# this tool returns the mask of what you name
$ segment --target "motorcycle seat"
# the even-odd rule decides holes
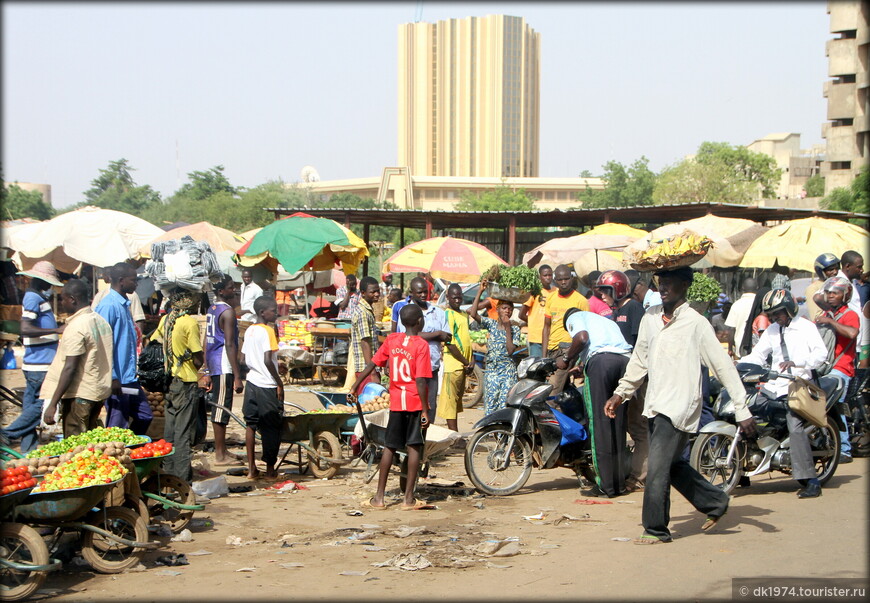
[[[830,401],[837,392],[842,390],[842,382],[837,376],[824,376],[819,378],[819,384],[821,388],[825,393],[827,400]],[[835,397],[838,399],[839,395]]]

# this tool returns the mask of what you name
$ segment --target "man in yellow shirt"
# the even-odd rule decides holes
[[[474,368],[472,345],[469,328],[469,315],[460,309],[463,298],[462,289],[459,284],[453,283],[448,288],[446,294],[448,306],[445,310],[448,326],[452,335],[452,341],[446,344],[443,365],[443,381],[439,400],[437,406],[436,416],[445,419],[449,430],[458,431],[458,413],[463,412],[462,401],[465,390],[466,377]]]
[[[542,347],[549,358],[558,358],[564,356],[571,344],[572,339],[569,333],[564,329],[564,316],[568,309],[577,308],[583,311],[589,311],[588,300],[573,288],[575,281],[570,269],[565,265],[558,265],[554,272],[554,279],[557,289],[555,293],[548,296],[544,308],[544,323],[542,337]],[[568,369],[558,369],[550,378],[550,382],[553,386],[553,396],[562,392],[567,378]]]
[[[553,269],[545,264],[539,267],[539,276],[543,287],[539,295],[531,298],[521,306],[519,313],[519,320],[527,323],[527,334],[529,357],[544,357],[542,341],[544,318],[544,308],[547,298],[553,290]]]
[[[204,358],[198,322],[191,314],[199,305],[201,294],[180,289],[170,297],[170,312],[161,319],[153,338],[162,342],[167,372],[171,373],[172,381],[166,399],[164,439],[174,445],[174,454],[162,462],[165,471],[188,481],[192,481],[191,450],[194,441],[197,411],[199,405],[198,378],[198,369],[202,367]]]

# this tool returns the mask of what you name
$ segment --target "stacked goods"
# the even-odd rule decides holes
[[[157,392],[152,393],[146,392],[149,405],[150,406],[154,417],[165,417],[165,398],[163,393]]]
[[[128,473],[128,469],[115,457],[98,451],[94,448],[88,448],[76,454],[69,460],[61,464],[53,471],[47,475],[34,492],[44,492],[80,488],[107,483],[111,483],[120,479]]]
[[[135,434],[130,430],[117,427],[107,428],[100,427],[56,442],[51,442],[26,454],[27,459],[56,456],[71,451],[78,446],[87,446],[100,443],[119,443],[123,446],[139,444],[147,441],[147,438]]]
[[[279,341],[285,342],[292,345],[296,345],[307,348],[313,347],[313,337],[309,330],[314,326],[315,321],[293,320],[286,320],[277,322]]]
[[[385,393],[378,396],[366,403],[361,405],[362,412],[372,412],[383,409],[388,409],[390,405],[390,393]]]
[[[151,243],[151,258],[145,265],[146,272],[164,293],[176,287],[194,291],[208,291],[212,282],[220,278],[221,272],[217,258],[206,241],[195,241],[189,234],[179,239]]]
[[[676,268],[693,264],[702,258],[713,245],[713,241],[707,237],[686,230],[663,241],[651,242],[646,249],[633,251],[632,268],[641,271],[650,271]]]
[[[158,457],[165,456],[172,452],[173,448],[172,444],[162,439],[155,442],[148,443],[141,447],[134,449],[130,454],[130,458],[135,460],[136,459]]]
[[[5,468],[0,471],[0,496],[6,495],[16,491],[34,487],[36,482],[28,468],[23,467]]]
[[[53,470],[60,465],[68,461],[77,454],[88,449],[92,449],[104,454],[118,458],[123,463],[129,462],[131,457],[128,450],[123,442],[103,442],[92,444],[84,444],[76,446],[68,451],[56,456],[44,456],[11,460],[7,463],[7,467],[27,467],[33,475],[43,475]]]

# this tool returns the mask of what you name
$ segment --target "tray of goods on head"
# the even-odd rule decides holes
[[[673,269],[691,265],[703,258],[713,245],[713,241],[705,236],[686,230],[665,240],[651,241],[645,249],[634,250],[630,265],[636,270],[646,272]]]
[[[74,455],[45,476],[24,501],[15,507],[15,517],[39,521],[75,521],[89,512],[129,471],[118,458],[92,448],[88,448]]]

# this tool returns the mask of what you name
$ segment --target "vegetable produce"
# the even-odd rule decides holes
[[[512,267],[505,267],[498,265],[494,265],[483,273],[481,280],[485,280],[496,283],[500,286],[506,288],[513,287],[528,292],[533,296],[539,295],[542,286],[538,271],[523,265]]]
[[[69,461],[60,465],[53,471],[45,476],[44,480],[35,488],[34,492],[43,492],[78,488],[113,482],[122,478],[128,471],[119,460],[114,457],[99,453],[96,449],[89,448],[73,456]]]
[[[716,300],[721,292],[721,288],[719,284],[716,280],[701,273],[695,272],[693,276],[693,282],[687,292],[687,298],[689,301],[704,302],[711,302]]]
[[[147,401],[152,411],[154,417],[161,417],[165,416],[165,398],[163,393],[157,392],[146,392]]]
[[[481,329],[476,331],[470,331],[470,337],[473,343],[476,343],[480,345],[486,345],[487,341],[487,331]]]
[[[148,443],[141,447],[134,449],[130,454],[130,459],[138,459],[164,456],[172,452],[173,448],[172,444],[162,439],[155,442]]]
[[[34,487],[37,483],[26,466],[19,467],[0,469],[0,496],[6,495],[16,491]]]
[[[58,442],[51,442],[28,453],[25,458],[34,458],[56,456],[72,450],[77,446],[111,442],[120,442],[125,445],[138,444],[147,441],[147,438],[134,434],[131,430],[117,427],[107,428],[100,427],[84,433],[66,438]]]

